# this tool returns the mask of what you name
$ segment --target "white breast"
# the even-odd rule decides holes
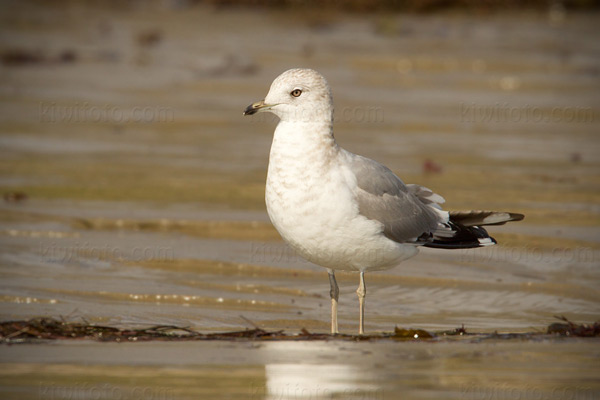
[[[345,164],[345,156],[332,137],[320,137],[319,130],[307,123],[303,132],[299,132],[297,123],[291,131],[291,125],[280,121],[275,133],[270,156],[266,189],[266,203],[268,213],[273,224],[287,243],[302,256],[312,262],[331,269],[357,270],[380,269],[393,266],[400,261],[418,253],[416,246],[398,244],[386,238],[382,233],[382,223],[360,216],[354,197],[356,180]]]

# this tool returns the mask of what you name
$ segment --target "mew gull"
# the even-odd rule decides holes
[[[447,249],[475,248],[496,244],[495,240],[481,226],[502,224],[523,219],[523,215],[515,213],[484,211],[446,212],[440,206],[444,199],[427,188],[412,184],[406,184],[389,169],[376,161],[346,151],[337,144],[333,135],[333,100],[330,87],[322,75],[311,69],[292,69],[283,73],[274,80],[265,99],[250,105],[244,110],[244,116],[267,111],[279,117],[270,152],[265,197],[268,214],[274,226],[286,242],[303,258],[328,269],[332,307],[331,333],[338,333],[337,308],[339,293],[334,270],[359,271],[360,282],[357,291],[359,301],[359,335],[364,333],[365,272],[392,268],[400,262],[416,255],[420,246]]]

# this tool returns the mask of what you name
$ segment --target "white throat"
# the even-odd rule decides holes
[[[275,130],[270,154],[269,165],[269,171],[272,165],[277,166],[293,167],[298,161],[315,163],[320,164],[328,162],[337,154],[339,148],[333,136],[332,125],[330,122],[296,122],[280,121]]]

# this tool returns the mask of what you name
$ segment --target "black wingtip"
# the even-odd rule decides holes
[[[451,221],[446,225],[454,232],[453,236],[445,237],[434,236],[432,241],[424,244],[425,247],[445,249],[465,249],[491,246],[497,244],[497,241],[492,237],[488,233],[482,226],[465,226]]]
[[[509,214],[511,218],[510,221],[520,221],[524,219],[525,217],[525,215],[524,214],[516,213],[507,213]]]

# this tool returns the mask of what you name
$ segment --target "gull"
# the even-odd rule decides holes
[[[285,71],[274,80],[266,97],[244,109],[244,116],[268,111],[279,117],[271,146],[265,192],[266,207],[271,222],[288,245],[301,256],[311,262],[326,268],[329,276],[331,304],[331,334],[339,333],[337,315],[339,291],[335,276],[335,270],[355,271],[359,273],[359,285],[356,292],[359,300],[359,335],[364,334],[364,313],[366,290],[364,272],[389,269],[416,255],[420,246],[444,249],[460,249],[490,246],[497,243],[482,226],[503,224],[524,219],[523,214],[488,211],[443,211],[441,205],[445,199],[427,188],[414,184],[406,184],[387,167],[375,161],[347,151],[338,145],[333,134],[333,99],[331,89],[323,76],[313,69],[298,68]]]

